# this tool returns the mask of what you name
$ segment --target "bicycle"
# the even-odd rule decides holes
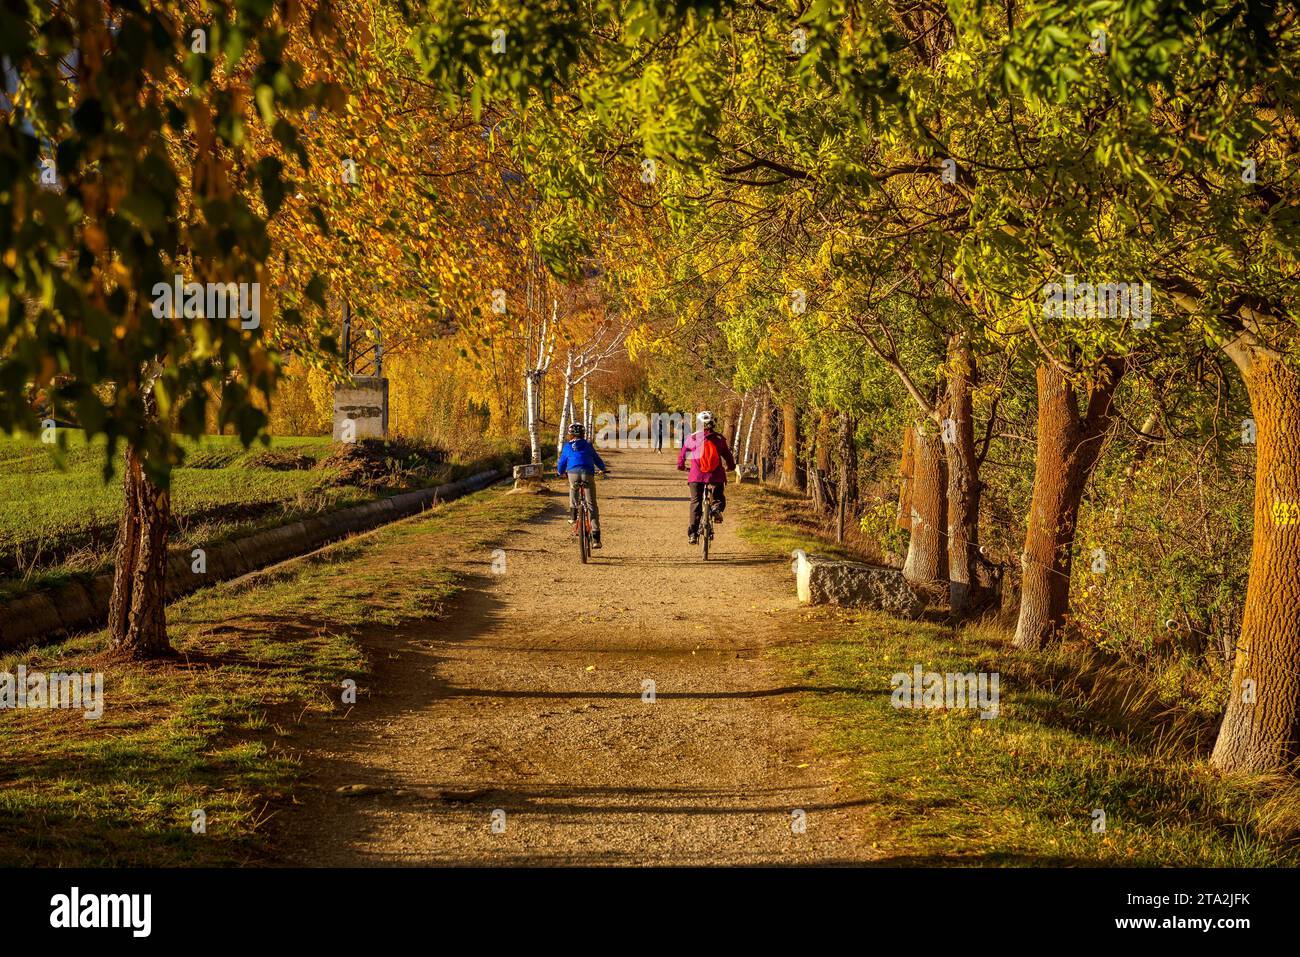
[[[575,523],[581,562],[588,563],[592,549],[592,528],[590,502],[588,495],[588,486],[586,476],[581,474],[575,483],[578,493],[578,517]],[[606,477],[610,474],[606,471],[601,474]]]
[[[592,534],[587,479],[580,476],[575,483],[578,493],[578,516],[575,529],[578,542],[581,563],[588,563],[591,551]]]
[[[711,541],[713,537],[713,487],[709,484],[705,484],[703,490],[702,512],[700,522],[699,535],[703,548],[703,560],[708,561]]]

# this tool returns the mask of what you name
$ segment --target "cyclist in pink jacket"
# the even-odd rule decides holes
[[[686,437],[680,452],[677,467],[681,471],[687,470],[687,456],[690,460],[688,480],[691,498],[688,540],[691,545],[697,544],[702,510],[703,490],[706,485],[713,487],[713,521],[722,524],[722,515],[726,504],[724,490],[727,471],[735,468],[734,457],[725,438],[714,430],[714,417],[710,411],[702,411],[696,416],[700,430]]]

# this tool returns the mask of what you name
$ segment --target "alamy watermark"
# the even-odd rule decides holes
[[[94,928],[115,928],[131,930],[133,937],[140,938],[151,936],[152,895],[147,893],[98,894],[82,892],[79,887],[73,886],[67,894],[55,894],[50,900],[50,927],[58,929]]]
[[[212,282],[185,282],[183,276],[176,274],[172,284],[161,282],[155,284],[152,290],[154,296],[152,311],[155,318],[201,318],[217,319],[240,318],[243,330],[257,329],[260,325],[260,283]]]
[[[921,664],[915,664],[912,673],[898,672],[891,677],[892,696],[890,701],[896,709],[978,709],[983,720],[997,717],[999,710],[999,691],[1000,673],[949,673],[923,672]]]
[[[0,672],[0,709],[69,709],[82,710],[84,719],[93,720],[103,716],[103,673],[46,673],[28,670],[25,665],[19,665],[16,673]]]
[[[658,443],[670,447],[679,447],[688,435],[692,433],[694,416],[690,413],[661,413],[629,412],[627,405],[620,405],[617,413],[608,411],[599,413],[594,417],[592,441],[597,448],[646,449],[657,447]]]
[[[1043,315],[1047,318],[1089,318],[1106,316],[1112,318],[1132,318],[1134,327],[1140,329],[1149,328],[1151,320],[1152,292],[1150,282],[1076,283],[1073,274],[1066,274],[1064,283],[1047,283],[1044,287]]]

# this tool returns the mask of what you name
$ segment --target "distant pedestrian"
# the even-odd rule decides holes
[[[658,414],[654,416],[655,422],[655,449],[656,453],[662,453],[664,430],[664,414]]]

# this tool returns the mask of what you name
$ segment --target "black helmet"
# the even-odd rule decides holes
[[[584,437],[585,431],[583,424],[574,422],[568,427],[568,434],[573,437],[578,438]]]

